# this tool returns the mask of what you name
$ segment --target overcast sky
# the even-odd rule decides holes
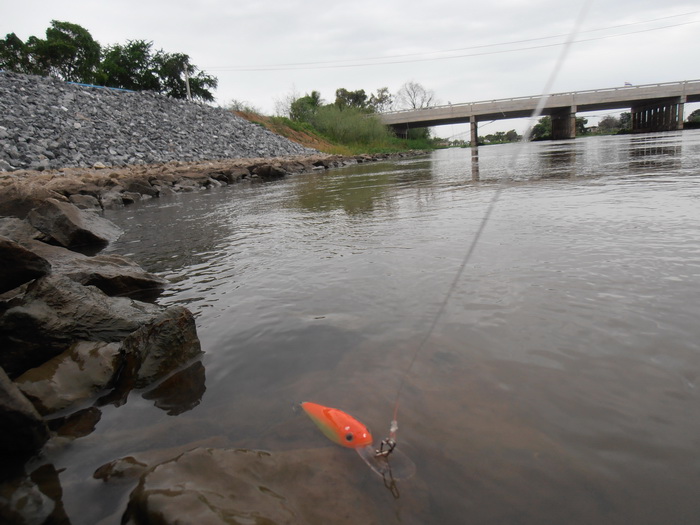
[[[336,88],[363,89],[368,93],[385,86],[394,94],[406,81],[413,80],[434,91],[442,104],[541,94],[585,0],[493,0],[489,1],[405,0],[196,0],[73,0],[69,3],[55,0],[0,0],[0,36],[14,31],[23,41],[31,35],[43,36],[52,19],[83,25],[102,46],[139,39],[153,41],[155,49],[187,53],[195,65],[218,78],[217,103],[223,106],[233,99],[245,102],[268,114],[275,113],[275,103],[294,92],[300,95],[317,89],[326,101],[333,101]],[[554,92],[593,89],[634,84],[658,83],[700,78],[700,4],[695,0],[593,0],[553,87]],[[499,121],[491,125],[481,124],[480,134],[515,127],[514,121]],[[437,130],[442,137],[461,131],[447,126]]]

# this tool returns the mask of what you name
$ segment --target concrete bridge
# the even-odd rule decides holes
[[[683,81],[551,94],[544,104],[543,115],[551,115],[553,139],[569,139],[575,137],[575,120],[577,112],[630,108],[632,116],[632,132],[667,131],[683,128],[684,104],[688,102],[700,102],[700,80]],[[411,128],[426,127],[459,123],[471,123],[471,144],[477,144],[477,122],[504,119],[530,117],[544,95],[435,106],[421,109],[388,112],[380,115],[382,122],[393,127],[399,136]]]

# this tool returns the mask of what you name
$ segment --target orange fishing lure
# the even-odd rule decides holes
[[[338,409],[332,408],[309,402],[304,402],[300,405],[306,413],[325,435],[332,441],[342,446],[350,448],[357,449],[371,445],[373,438],[368,428],[363,424],[348,414]]]

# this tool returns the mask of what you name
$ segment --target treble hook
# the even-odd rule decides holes
[[[396,446],[396,441],[390,437],[388,437],[381,441],[379,449],[375,451],[375,457],[380,457],[387,458],[392,453]]]

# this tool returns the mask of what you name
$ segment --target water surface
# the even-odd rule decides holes
[[[367,506],[387,505],[395,523],[693,523],[700,513],[697,487],[700,480],[700,402],[700,132],[590,138],[528,145],[509,170],[517,145],[481,147],[476,160],[468,149],[443,150],[419,159],[361,165],[256,185],[217,189],[143,203],[106,214],[128,233],[109,250],[127,255],[174,282],[161,299],[162,304],[184,304],[194,312],[204,352],[205,393],[173,416],[135,393],[124,407],[106,407],[96,432],[55,454],[64,489],[63,503],[73,523],[89,523],[120,514],[127,492],[89,479],[97,466],[136,450],[158,449],[216,438],[225,445],[279,451],[332,446],[309,421],[291,411],[291,402],[307,400],[342,408],[369,425],[380,438],[388,428],[397,389],[414,354],[431,327],[496,191],[500,192],[492,214],[431,335],[408,374],[399,404],[399,445],[416,463],[417,475],[400,485],[401,497],[395,501],[378,479],[361,477]],[[93,510],[84,509],[85,496],[103,503]],[[347,475],[362,477],[366,468],[357,457],[357,469]]]

